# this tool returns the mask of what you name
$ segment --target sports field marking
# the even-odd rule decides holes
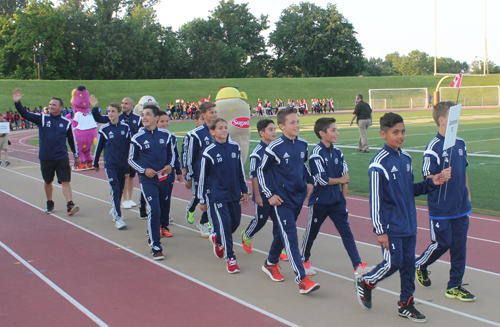
[[[175,273],[196,283],[203,286],[255,310],[291,326],[298,326],[257,307],[235,297],[200,281],[174,269],[157,262],[139,253],[125,247],[94,232],[88,230],[74,223],[54,214],[51,215],[95,236],[144,259],[161,267]],[[420,299],[415,299],[423,304],[466,317],[495,326],[500,326],[500,323],[492,321],[439,305]],[[346,280],[353,281],[353,279],[345,276],[333,273],[323,269],[317,268],[318,270],[330,275]],[[0,190],[4,193],[44,212],[43,208],[38,207],[7,192]],[[466,267],[468,269],[475,270],[497,276],[500,276],[500,274],[492,272],[485,271],[481,269]],[[399,293],[379,287],[377,289],[393,295],[399,296]],[[192,228],[178,224],[172,222],[172,224],[197,233],[199,232]],[[377,245],[357,241],[355,242],[373,247],[380,247]],[[104,200],[98,199],[83,193],[79,194],[107,203],[111,203]],[[322,233],[318,234],[335,238],[341,238],[338,236]],[[254,251],[267,255],[267,252],[254,248]],[[185,202],[191,201],[175,197],[171,198]],[[40,181],[42,180],[24,174],[17,173]],[[107,183],[108,181],[94,177],[91,178],[99,180]],[[253,219],[253,216],[242,214],[242,215]],[[234,242],[235,245],[242,246],[240,243]],[[438,262],[450,264],[444,261],[438,260]],[[296,227],[301,230],[305,230],[304,228]],[[139,212],[136,210],[128,210],[130,211]],[[90,177],[85,175],[80,176]]]
[[[295,327],[300,327],[300,326],[253,305],[218,289],[212,286],[192,277],[172,268],[158,262],[124,246],[76,224],[57,215],[52,212],[51,216],[56,218],[92,235],[132,254],[160,267],[178,275],[195,283],[219,294],[245,306],[267,316],[283,323],[284,324]],[[30,265],[23,259],[17,255],[7,247],[0,241],[0,246],[2,246],[17,259],[24,264],[31,270],[50,285],[52,284],[60,290],[62,295],[66,294],[69,298],[68,300],[72,298],[54,284]],[[45,211],[44,209],[39,207],[1,189],[0,191],[9,196],[43,212]],[[109,326],[94,316],[97,320],[92,319],[100,326]],[[87,310],[89,314],[94,315],[82,306],[83,309]],[[77,301],[73,300],[75,303],[71,302],[76,306]]]
[[[0,242],[0,246],[6,250],[10,254],[33,273],[58,293],[79,310],[99,326],[109,326],[105,323],[95,315],[58,286],[35,268],[1,241]],[[30,205],[32,205],[2,190],[0,190],[2,192],[23,202]]]

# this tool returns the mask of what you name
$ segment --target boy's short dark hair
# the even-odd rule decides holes
[[[162,116],[167,116],[168,117],[167,113],[165,111],[161,111],[160,109],[159,114],[160,118]]]
[[[209,102],[203,102],[200,106],[199,108],[202,114],[205,114],[209,109],[214,107],[216,106],[215,103]]]
[[[277,117],[277,121],[278,125],[284,125],[286,120],[286,117],[291,114],[296,114],[295,110],[296,109],[288,107],[290,108],[285,108],[278,111]]]
[[[453,102],[451,101],[447,101],[445,102],[440,102],[436,104],[433,108],[433,110],[432,115],[434,120],[438,127],[440,126],[439,122],[439,118],[448,116],[450,107],[457,105]]]
[[[143,110],[148,109],[150,109],[155,117],[158,116],[159,116],[159,111],[160,111],[157,105],[155,104],[150,103],[146,103],[143,107]]]
[[[380,118],[380,129],[385,132],[386,132],[397,124],[400,123],[404,123],[403,117],[398,114],[390,112],[385,114]]]
[[[326,117],[322,117],[324,118],[320,118],[315,122],[314,131],[316,135],[320,140],[321,138],[320,133],[318,132],[322,131],[326,133],[331,124],[336,122],[336,119],[332,117],[328,118]]]
[[[116,111],[119,113],[123,112],[122,111],[122,109],[120,104],[116,103],[111,103],[108,106],[108,107],[112,107],[118,110]]]
[[[270,119],[262,119],[258,121],[256,127],[257,125],[257,130],[258,132],[262,131],[266,131],[265,130],[270,123],[274,124],[274,121]]]
[[[211,121],[209,128],[211,130],[215,130],[217,123],[223,121],[221,122],[225,122],[227,125],[227,121],[224,118],[220,117],[217,118]]]
[[[51,100],[58,100],[60,104],[61,108],[63,105],[63,100],[61,98],[57,97],[52,97]]]
[[[199,120],[201,116],[201,110],[197,110],[194,115],[194,119],[197,120]]]

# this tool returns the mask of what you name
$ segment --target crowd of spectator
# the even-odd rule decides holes
[[[280,109],[289,107],[294,108],[297,113],[301,115],[313,113],[318,113],[318,114],[330,112],[334,112],[334,102],[332,98],[328,99],[311,99],[310,107],[305,99],[297,99],[296,101],[288,99],[286,106],[282,98],[276,99],[275,101],[275,105],[273,108],[272,102],[265,98],[264,102],[259,98],[258,98],[256,107],[254,108],[254,112],[256,116],[272,115],[276,115]],[[249,105],[250,109],[252,107]]]

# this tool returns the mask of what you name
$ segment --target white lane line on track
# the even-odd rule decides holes
[[[193,282],[210,290],[258,312],[289,326],[300,327],[300,326],[260,308],[236,297],[220,290],[212,286],[192,277],[172,268],[162,264],[154,260],[111,240],[104,237],[96,233],[82,227],[53,213],[50,215],[73,226],[115,246],[127,251],[132,254],[158,266]],[[80,304],[81,308],[76,305],[78,303],[57,286],[40,273],[34,268],[26,262],[27,267],[35,273],[47,283],[93,320],[100,326],[108,326]],[[45,210],[3,190],[0,189],[1,192],[26,204],[43,212]],[[20,261],[24,261],[22,258],[18,256],[0,241],[0,245],[13,255]],[[84,311],[82,309],[86,310],[88,314]],[[95,316],[95,320],[91,318]],[[102,324],[98,323],[99,320]]]
[[[202,282],[183,273],[153,260],[139,253],[125,247],[96,233],[86,229],[74,223],[54,214],[51,215],[95,236],[105,241],[110,243],[161,267],[177,274],[187,279],[216,292],[248,307],[291,326],[298,326],[284,319],[257,307],[231,295]],[[478,321],[486,323],[491,325],[500,327],[500,323],[492,321],[463,312],[420,299],[415,299],[421,303],[445,311],[453,313]],[[354,279],[315,267],[317,270],[329,275],[350,281],[354,281]],[[1,190],[4,193],[18,200],[42,211],[45,211],[41,208],[36,206],[5,191]],[[476,268],[466,267],[468,269],[500,277],[500,273],[491,272]],[[399,296],[398,292],[379,287],[378,290],[394,295]],[[198,233],[199,231],[183,225],[172,223],[174,225]],[[319,234],[330,237],[339,239],[341,237],[320,232]],[[89,196],[81,192],[80,194],[109,204],[110,202]],[[377,245],[357,241],[355,242],[373,247],[380,247]],[[268,252],[254,248],[255,251],[268,256]],[[185,202],[191,202],[187,200],[174,197],[171,198]],[[234,244],[242,247],[242,244],[233,241]],[[92,177],[90,177],[104,182],[108,181]],[[253,218],[253,216],[242,214],[242,215]],[[437,260],[442,263],[449,263],[441,260]],[[30,178],[37,179],[33,177],[24,175]],[[137,210],[129,210],[137,213]],[[306,229],[297,227],[299,229],[304,230]]]
[[[0,246],[3,248],[14,257],[44,282],[58,293],[79,310],[98,325],[104,327],[108,325],[100,319],[89,310],[77,301],[44,275],[31,265],[25,260],[6,245],[0,241]],[[2,190],[0,190],[4,193],[15,198],[16,197]],[[30,203],[24,202],[28,204]]]

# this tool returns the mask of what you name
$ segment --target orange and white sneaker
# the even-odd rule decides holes
[[[268,275],[271,279],[272,280],[276,282],[280,282],[284,280],[284,276],[279,272],[279,268],[280,268],[279,264],[271,265],[267,264],[267,259],[262,267],[262,271]]]
[[[237,262],[236,258],[232,258],[227,261],[227,272],[231,274],[240,272],[240,270],[237,264]]]
[[[314,291],[319,289],[320,288],[320,284],[312,281],[308,278],[310,277],[306,277],[300,282],[299,287],[300,294],[307,294]]]
[[[168,237],[173,237],[173,235],[169,230],[165,228],[161,228],[161,236]]]
[[[356,269],[354,271],[355,278],[359,278],[371,270],[374,267],[368,267],[368,263],[360,263]]]
[[[307,276],[311,277],[312,276],[316,275],[316,272],[312,266],[312,262],[308,260],[309,261],[303,262],[303,265]]]
[[[280,260],[288,261],[289,260],[287,254],[285,250],[283,249],[281,254],[280,255]]]

